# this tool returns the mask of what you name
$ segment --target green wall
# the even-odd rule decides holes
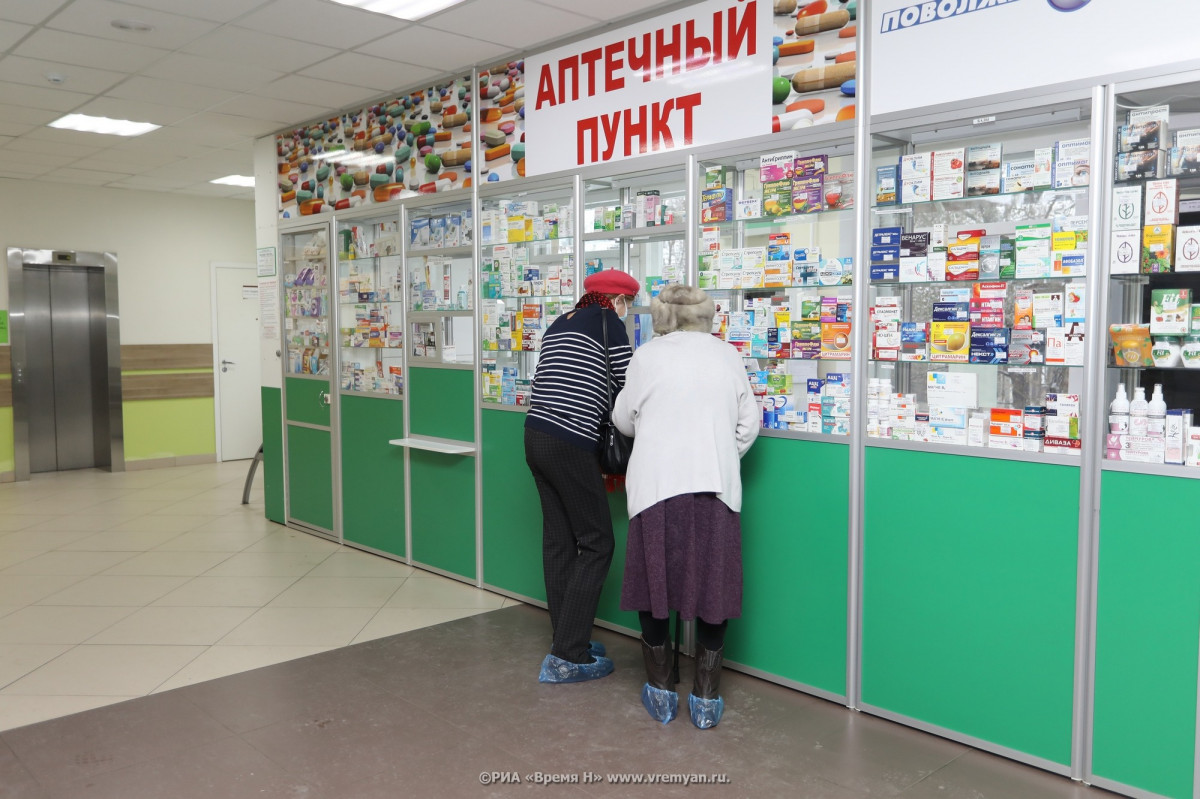
[[[0,407],[0,473],[7,472],[13,472],[15,468],[13,432],[13,416],[11,407]]]
[[[637,612],[622,611],[619,607],[627,545],[629,519],[627,509],[627,496],[623,489],[608,493],[615,543],[613,561],[602,591],[596,616],[603,620],[635,630],[640,630]]]
[[[1196,731],[1197,661],[1200,638],[1200,543],[1194,511],[1200,504],[1199,480],[1105,471],[1102,475],[1102,492],[1098,587],[1093,770],[1096,775],[1164,796],[1192,797]],[[1166,498],[1157,515],[1148,503],[1158,497]]]
[[[329,381],[289,377],[285,381],[288,420],[326,427],[330,426],[331,413],[330,406],[323,401],[322,394],[333,390]]]
[[[476,577],[475,495],[475,457],[432,452],[410,448],[410,472],[413,561],[471,579]]]
[[[848,575],[849,448],[846,443],[806,441],[760,437],[743,460],[742,548],[745,579],[742,618],[730,622],[726,645],[726,659],[840,695],[845,694]]]
[[[387,443],[391,439],[403,437],[403,402],[384,398],[341,395],[342,522],[344,540],[402,557],[406,556],[404,488],[404,449]]]
[[[215,418],[213,397],[199,398],[161,399],[127,401],[123,403],[124,450],[126,461],[177,457],[193,455],[215,454]],[[8,432],[11,437],[11,412]]]
[[[539,496],[532,476],[524,458],[524,413],[484,409],[482,414],[483,500],[483,576],[486,584],[542,601],[546,600],[542,562],[542,521]]]
[[[406,390],[410,404],[410,434],[415,435],[467,441],[474,441],[474,374],[471,370],[411,367],[406,378]]]
[[[1070,762],[1075,624],[1079,469],[1074,467],[867,447],[863,597],[862,686],[863,702],[1060,764]]]
[[[264,487],[265,517],[280,524],[286,524],[283,459],[281,389],[261,386],[261,394],[264,460],[262,464]]]

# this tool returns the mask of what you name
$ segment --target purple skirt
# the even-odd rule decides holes
[[[712,624],[740,616],[743,584],[741,549],[740,516],[711,493],[677,495],[651,506],[630,520],[620,608],[629,611],[649,611],[657,618],[667,618],[671,610],[678,611],[683,619],[700,618]]]

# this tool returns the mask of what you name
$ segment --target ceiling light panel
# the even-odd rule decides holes
[[[126,136],[139,136],[161,127],[152,123],[91,116],[80,114],[69,114],[50,123],[50,127],[109,135]]]
[[[228,176],[212,180],[209,183],[244,187],[254,187],[255,181],[254,176],[234,175]]]
[[[453,6],[460,4],[464,0],[332,0],[336,3],[404,20],[415,21]]]

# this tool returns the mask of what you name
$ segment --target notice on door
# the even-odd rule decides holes
[[[271,277],[277,274],[276,247],[267,247],[257,249],[257,277]]]
[[[259,313],[261,337],[265,340],[279,341],[279,289],[277,276],[269,278],[260,278],[257,288],[259,303]],[[243,297],[247,288],[243,286]]]

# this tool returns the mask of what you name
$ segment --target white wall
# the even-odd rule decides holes
[[[212,340],[210,300],[210,261],[255,262],[255,223],[253,202],[156,192],[88,187],[57,183],[0,179],[0,244],[6,247],[117,252],[122,340],[123,344],[208,343]],[[8,308],[6,260],[0,264],[0,308]]]

